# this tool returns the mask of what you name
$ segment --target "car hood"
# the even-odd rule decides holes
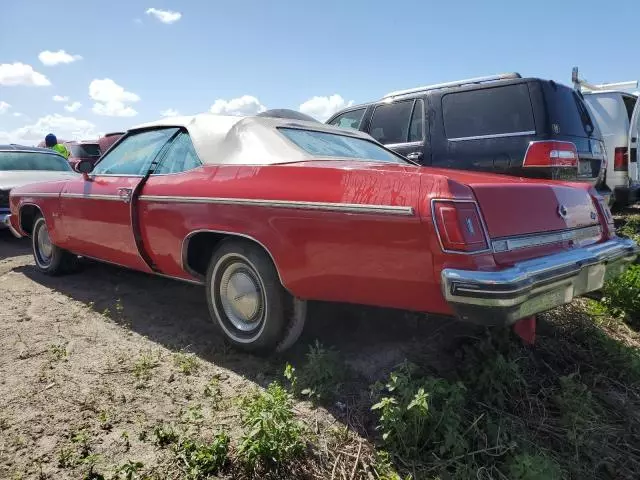
[[[33,183],[71,179],[79,175],[74,172],[51,171],[15,170],[10,171],[0,171],[0,190],[10,190],[14,188]]]

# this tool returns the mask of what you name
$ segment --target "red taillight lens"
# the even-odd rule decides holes
[[[628,151],[627,147],[617,147],[614,151],[614,171],[628,171]]]
[[[614,219],[609,207],[607,203],[603,197],[596,193],[595,192],[592,196],[597,206],[598,213],[600,218],[600,222],[603,228],[603,234],[604,240],[615,236],[615,230]]]
[[[433,200],[433,217],[440,243],[444,251],[463,253],[472,253],[488,249],[487,237],[481,219],[479,210],[475,202],[469,201]]]
[[[523,167],[577,167],[578,163],[578,156],[576,146],[572,142],[549,141],[538,141],[530,143],[524,158]]]

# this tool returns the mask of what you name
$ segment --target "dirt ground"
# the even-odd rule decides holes
[[[286,361],[296,364],[315,340],[338,348],[348,365],[362,377],[362,383],[352,387],[352,395],[367,395],[366,387],[407,357],[417,355],[437,369],[446,369],[454,359],[452,344],[461,336],[473,334],[475,328],[461,326],[456,322],[393,311],[336,305],[312,304],[303,338],[285,357],[265,359],[235,352],[226,347],[210,321],[203,292],[199,287],[86,261],[78,274],[54,278],[38,274],[32,262],[29,240],[16,240],[4,231],[0,235],[0,478],[78,478],[79,468],[65,468],[65,453],[82,445],[100,472],[113,472],[117,466],[130,461],[142,462],[147,470],[161,469],[167,458],[147,438],[159,421],[194,425],[201,437],[225,426],[233,437],[239,421],[232,400],[256,385],[266,386],[273,378],[280,378]],[[348,394],[340,403],[313,410],[301,402],[296,408],[301,418],[312,427],[350,425],[366,437],[373,434],[371,425],[353,425]],[[213,377],[219,378],[222,396],[229,408],[212,409],[202,392]]]

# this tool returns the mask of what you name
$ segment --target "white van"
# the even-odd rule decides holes
[[[572,78],[575,88],[581,93],[592,116],[598,124],[605,144],[607,159],[607,165],[605,175],[605,182],[613,193],[611,202],[619,206],[623,206],[638,200],[640,196],[640,173],[638,169],[638,143],[640,135],[640,104],[637,91],[632,93],[627,90],[638,89],[638,81],[594,85],[578,78],[577,68],[574,68]]]

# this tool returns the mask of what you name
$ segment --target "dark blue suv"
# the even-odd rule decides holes
[[[604,147],[599,129],[591,118],[580,94],[571,88],[553,81],[536,78],[522,78],[517,72],[427,86],[388,93],[380,101],[350,107],[337,113],[328,120],[328,124],[361,130],[368,133],[381,143],[412,160],[426,166],[488,172],[527,177],[590,182],[606,197],[610,194],[603,180],[606,166]]]

